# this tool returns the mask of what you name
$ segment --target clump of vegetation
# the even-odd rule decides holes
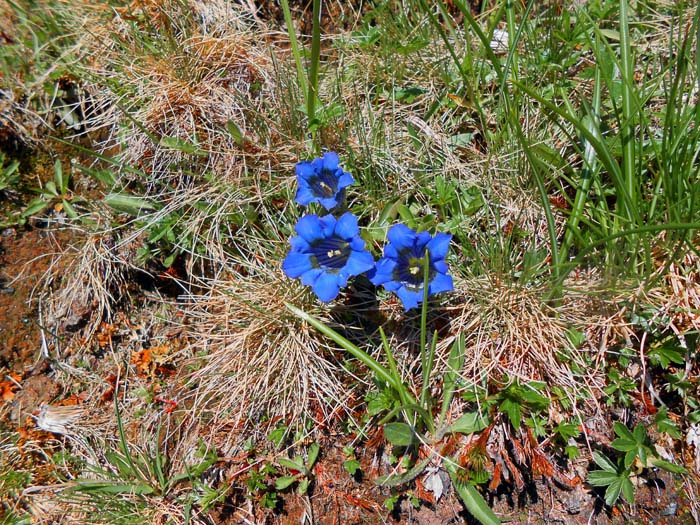
[[[0,194],[14,197],[3,226],[73,229],[80,242],[61,256],[72,268],[48,272],[41,298],[42,357],[51,362],[50,375],[82,410],[67,419],[45,407],[32,420],[53,439],[32,433],[35,450],[55,472],[50,489],[22,471],[0,471],[0,492],[20,503],[1,509],[16,523],[39,511],[27,501],[55,501],[57,515],[75,515],[94,523],[160,521],[216,523],[237,511],[258,522],[299,504],[313,522],[315,500],[343,496],[354,512],[401,512],[403,498],[418,507],[455,498],[482,524],[517,520],[503,494],[526,502],[542,479],[565,492],[586,491],[590,509],[639,520],[635,504],[646,485],[667,476],[666,491],[682,487],[690,514],[697,516],[693,479],[700,463],[700,401],[697,382],[699,180],[698,30],[700,9],[679,3],[591,1],[579,6],[520,4],[376,0],[362,12],[342,12],[355,23],[324,33],[346,2],[311,2],[309,36],[287,0],[281,1],[281,26],[248,3],[191,0],[67,5],[49,0],[38,6],[16,1],[2,8],[16,24],[2,29],[0,135],[45,150],[52,162],[32,186],[20,184],[32,169],[11,146],[0,157]],[[24,459],[26,424],[7,433],[10,462]],[[369,502],[328,482],[330,469],[372,494]]]

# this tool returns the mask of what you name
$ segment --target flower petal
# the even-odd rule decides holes
[[[421,231],[423,232],[418,233],[416,237],[415,248],[418,255],[419,253],[421,257],[423,256],[427,245],[431,241],[432,237],[429,232],[425,231]]]
[[[429,294],[432,295],[443,292],[450,291],[454,290],[453,280],[451,276],[438,272],[433,279],[429,284]]]
[[[294,201],[298,204],[302,206],[306,206],[312,202],[314,202],[316,198],[310,189],[308,185],[304,184],[299,184]]]
[[[328,211],[329,211],[338,206],[338,199],[335,197],[330,197],[326,198],[317,198],[318,202]]]
[[[402,224],[396,224],[390,228],[387,235],[388,239],[395,249],[399,252],[412,247],[416,238],[416,232],[410,228]]]
[[[327,239],[333,236],[337,221],[333,215],[326,215],[320,218],[320,223],[322,230],[323,234],[323,238]]]
[[[435,261],[439,259],[444,259],[447,254],[452,236],[444,233],[437,233],[427,245],[430,255],[431,261]]]
[[[307,161],[302,161],[297,163],[295,167],[295,173],[299,179],[299,182],[307,182],[309,178],[315,175],[316,171],[312,163]]]
[[[350,173],[344,172],[343,172],[341,176],[338,179],[338,190],[343,189],[355,183],[354,179]]]
[[[295,226],[296,232],[306,241],[311,244],[320,239],[323,238],[323,233],[321,221],[317,215],[311,214],[313,215],[306,215],[301,217]]]
[[[329,171],[335,171],[339,164],[339,158],[336,152],[328,152],[323,155],[322,159],[323,165],[322,163],[322,168]]]
[[[381,258],[376,264],[373,272],[368,273],[368,277],[374,285],[381,285],[390,282],[395,278],[393,274],[397,263],[393,259]]]
[[[358,221],[357,217],[353,214],[349,212],[346,212],[338,219],[335,225],[335,234],[339,237],[347,241],[349,241],[359,234]]]
[[[343,270],[348,276],[356,276],[371,270],[375,264],[374,259],[368,251],[352,251],[349,256],[346,265]]]
[[[422,290],[418,291],[413,291],[409,290],[404,286],[402,286],[393,292],[401,299],[403,304],[406,311],[407,311],[417,306],[422,300],[423,293]]]
[[[320,300],[324,302],[329,302],[337,297],[339,293],[338,276],[330,273],[322,273],[316,280],[312,287],[313,290]]]
[[[323,272],[320,268],[314,268],[301,275],[301,281],[303,285],[308,286],[312,286]]]
[[[312,264],[310,254],[300,253],[292,251],[287,256],[283,262],[282,267],[285,274],[291,278],[298,278],[304,273],[312,269]]]
[[[438,272],[445,274],[449,271],[449,269],[447,263],[443,260],[437,260],[432,262],[431,263],[432,267]]]

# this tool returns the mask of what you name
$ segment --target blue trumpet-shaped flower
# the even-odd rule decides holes
[[[290,240],[291,250],[283,262],[283,270],[288,277],[299,278],[304,285],[310,286],[321,301],[328,302],[337,297],[341,288],[346,286],[349,277],[359,275],[374,268],[374,260],[371,254],[364,249],[364,241],[360,238],[357,217],[347,212],[337,219],[331,215],[320,217],[316,215],[307,215],[302,217],[294,227],[298,235]]]
[[[384,257],[378,261],[373,272],[367,276],[374,285],[383,285],[386,290],[393,292],[400,298],[406,310],[416,307],[423,300],[424,278],[424,262],[426,250],[429,258],[428,295],[454,290],[452,278],[448,273],[448,267],[445,261],[452,235],[438,232],[434,237],[427,232],[417,232],[402,224],[397,224],[388,231],[389,242],[384,249]]]
[[[305,206],[313,202],[318,202],[327,210],[331,210],[343,202],[345,197],[345,188],[355,182],[352,175],[344,171],[339,165],[339,159],[337,154],[333,152],[327,152],[322,157],[309,161],[304,161],[297,163],[295,171],[298,179],[298,188],[295,198],[296,203]]]

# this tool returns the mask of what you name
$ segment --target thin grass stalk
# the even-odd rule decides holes
[[[383,328],[379,327],[380,336],[382,340],[382,344],[386,354],[389,365],[390,372],[395,376],[397,385],[399,385],[397,392],[400,398],[402,406],[406,407],[414,403],[403,382],[403,379],[400,374]]]
[[[514,0],[505,0],[506,19],[510,46],[508,60],[506,66],[506,70],[508,70],[508,61],[511,65],[513,78],[518,79],[518,60],[517,45],[520,33],[520,29],[516,29],[517,25],[515,13]],[[523,18],[525,19],[526,14]]]
[[[289,303],[285,302],[287,308],[298,317],[302,319],[345,349],[362,362],[383,381],[399,392],[402,385],[397,383],[396,378],[385,368],[365,352],[337,332],[309,314]],[[411,403],[416,404],[415,400],[408,393]]]
[[[318,96],[318,85],[320,54],[320,36],[321,14],[321,8],[322,0],[313,0],[313,10],[311,55],[311,59],[309,67],[309,80],[307,98],[307,115],[309,124],[312,125],[315,119],[316,101]]]
[[[597,159],[592,145],[584,136],[583,163],[580,182],[566,226],[566,230],[560,251],[560,260],[565,260],[573,241],[575,232],[583,215],[591,185],[593,173],[597,170]],[[596,65],[591,105],[591,109],[586,117],[586,128],[592,133],[600,129],[600,120],[602,81],[600,66]]]
[[[290,9],[288,0],[281,0],[282,9],[287,29],[293,56],[297,72],[297,79],[304,98],[308,96],[306,77],[296,34]]]
[[[421,406],[429,410],[427,406],[429,389],[430,370],[431,364],[426,346],[427,342],[427,316],[429,292],[429,254],[427,249],[424,254],[423,269],[423,301],[421,307],[420,330],[420,346],[421,358],[422,384],[420,398],[420,402]]]
[[[619,17],[620,23],[620,53],[622,84],[622,116],[621,129],[623,173],[626,190],[631,199],[629,204],[633,206],[638,205],[638,188],[635,165],[634,117],[635,115],[633,106],[634,98],[632,88],[632,84],[634,77],[634,66],[631,55],[631,46],[629,28],[628,0],[621,0]],[[628,219],[633,222],[633,216],[628,211]]]
[[[468,59],[471,63],[471,47],[468,41],[465,46],[465,56],[464,60],[460,61],[448,36],[448,31],[454,42],[456,42],[457,34],[448,15],[448,12],[442,0],[436,0],[436,4],[442,16],[443,24],[440,23],[430,9],[425,0],[419,0],[419,5],[424,14],[425,14],[443,41],[457,69],[463,83],[463,87],[467,92],[470,101],[474,106],[479,116],[481,127],[485,134],[487,141],[491,142],[493,135],[487,124],[487,119],[479,99],[472,86],[471,81],[465,70],[465,64]],[[440,106],[439,100],[426,113],[426,118],[432,115]],[[459,2],[455,2],[460,9]],[[472,12],[468,11],[470,16]],[[497,60],[494,54],[493,58]]]

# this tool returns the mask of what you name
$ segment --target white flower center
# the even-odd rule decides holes
[[[336,250],[330,250],[327,252],[327,256],[328,258],[332,258],[336,256],[341,256],[343,252],[339,249],[334,249]]]

